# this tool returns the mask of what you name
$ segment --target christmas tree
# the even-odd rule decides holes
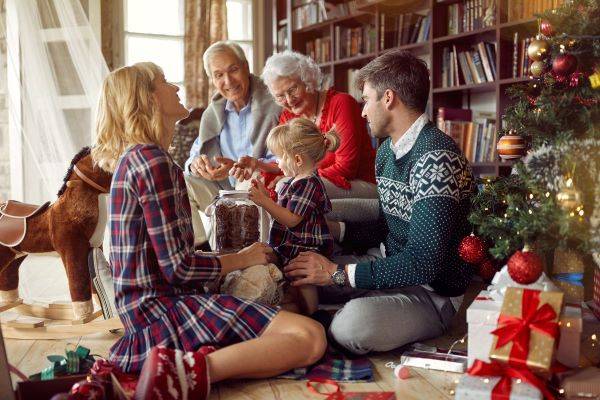
[[[560,247],[592,255],[600,267],[600,87],[600,0],[575,0],[538,16],[539,33],[526,52],[532,60],[530,80],[523,84],[513,86],[508,90],[513,101],[506,111],[497,150],[502,158],[522,158],[515,163],[511,176],[484,180],[475,199],[470,219],[475,231],[489,246],[489,254],[498,261],[504,261],[526,245],[535,247],[535,252],[544,253]]]

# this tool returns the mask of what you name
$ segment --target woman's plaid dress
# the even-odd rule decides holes
[[[110,209],[111,249],[110,256],[114,282],[117,309],[125,328],[125,335],[111,348],[110,360],[128,373],[139,371],[151,348],[159,344],[191,352],[204,345],[224,346],[258,337],[277,312],[278,309],[226,295],[207,295],[202,286],[219,278],[221,267],[218,258],[195,253],[190,207],[182,171],[165,151],[156,145],[133,145],[119,160],[112,179]]]

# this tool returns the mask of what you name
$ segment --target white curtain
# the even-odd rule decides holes
[[[97,101],[102,82],[108,71],[98,43],[79,0],[7,0],[7,16],[9,28],[18,38],[20,45],[13,52],[9,43],[8,59],[9,79],[11,75],[19,82],[10,82],[16,89],[9,92],[9,108],[12,139],[21,138],[23,178],[23,201],[38,203],[54,199],[70,161],[80,148],[91,144],[93,140],[93,125]]]
[[[7,27],[7,66],[9,93],[9,127],[11,140],[18,145],[11,145],[11,164],[16,173],[12,173],[11,177],[21,175],[22,198],[13,195],[13,199],[39,204],[54,199],[71,160],[81,147],[91,145],[94,137],[93,128],[96,106],[102,82],[108,71],[99,46],[80,0],[6,0]],[[21,266],[19,291],[22,298],[30,300],[48,302],[70,299],[65,274],[60,258],[52,256],[42,256],[30,255]],[[88,8],[90,3],[97,0],[81,0]]]

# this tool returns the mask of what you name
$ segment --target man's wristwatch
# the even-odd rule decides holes
[[[339,264],[337,265],[337,269],[331,276],[331,278],[334,284],[338,286],[346,286],[347,278],[347,276],[345,270],[345,265],[343,264]]]

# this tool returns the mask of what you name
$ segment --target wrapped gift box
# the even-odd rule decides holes
[[[590,307],[598,319],[600,319],[600,265],[594,270],[594,279],[593,298],[591,302],[589,303]]]
[[[583,302],[585,293],[583,281],[585,269],[585,264],[582,256],[578,252],[567,250],[556,249],[554,253],[554,260],[552,268],[552,282],[564,293],[566,302],[579,303]]]
[[[493,389],[500,379],[500,377],[484,377],[464,375],[460,380],[455,390],[455,400],[491,400]],[[543,397],[541,392],[535,387],[526,383],[513,380],[510,395],[510,400],[541,400]]]
[[[572,372],[568,372],[565,377],[561,378],[560,386],[564,391],[564,396],[568,399],[580,399],[584,398],[589,399],[595,399],[600,398],[600,369],[595,367],[589,367],[584,369]]]
[[[17,400],[26,400],[30,399],[49,400],[56,394],[69,392],[72,386],[79,381],[86,379],[86,374],[80,374],[78,375],[74,375],[61,377],[49,380],[39,381],[22,381],[17,383],[16,396]]]
[[[489,355],[495,336],[490,333],[496,329],[501,307],[501,302],[493,300],[488,291],[482,291],[467,309],[468,337],[468,363],[470,367],[476,358],[489,363]],[[565,365],[573,368],[579,365],[580,346],[582,327],[582,308],[567,304],[563,309],[559,319],[560,335],[559,345],[556,354],[556,359]]]
[[[516,343],[518,336],[503,345],[499,345],[501,337],[499,333],[495,335],[490,354],[490,358],[505,363],[523,361],[530,369],[538,371],[549,371],[554,355],[555,348],[558,338],[558,330],[553,336],[531,328],[528,339],[522,343],[526,346],[525,350],[520,351]],[[558,320],[561,312],[564,296],[563,292],[543,291],[511,287],[506,290],[498,322],[498,328],[506,327],[501,322],[502,318],[526,318],[525,311],[525,304],[529,300],[532,312],[540,312],[540,315],[546,314],[545,321],[549,324],[553,324],[558,329]],[[544,309],[549,311],[544,314]]]

